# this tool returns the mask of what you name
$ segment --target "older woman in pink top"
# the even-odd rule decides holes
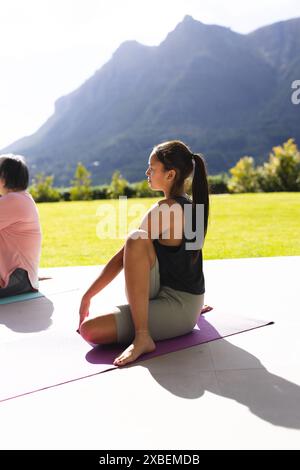
[[[0,298],[23,293],[33,291],[38,289],[38,270],[41,248],[41,232],[37,208],[33,199],[27,190],[29,180],[28,169],[22,156],[8,155],[2,155],[0,158],[0,200]]]

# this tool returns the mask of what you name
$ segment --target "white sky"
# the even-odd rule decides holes
[[[278,21],[300,16],[300,0],[294,0],[110,0],[0,0],[0,149],[17,139],[35,132],[54,111],[54,101],[61,96],[67,94],[79,86],[107,61],[119,45],[125,40],[134,39],[144,44],[151,45],[158,45],[166,36],[183,18],[187,13],[205,24],[219,24],[241,33],[247,33],[262,26]]]

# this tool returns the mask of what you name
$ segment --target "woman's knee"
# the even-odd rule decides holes
[[[102,315],[93,319],[89,319],[83,322],[80,327],[79,331],[82,337],[88,342],[95,344],[108,344],[116,342],[117,338],[117,328],[116,321],[115,317],[113,313],[107,313],[109,314]]]
[[[156,258],[156,252],[152,240],[148,237],[148,233],[144,230],[135,230],[130,233],[127,238],[125,243],[124,258],[126,257],[126,253],[130,252],[134,254],[139,254],[142,252],[147,253],[151,262],[152,267],[154,263]]]
[[[146,230],[137,229],[130,232],[127,237],[126,242],[125,241],[126,246],[130,246],[137,243],[141,244],[141,242],[149,241],[148,232],[144,231]]]
[[[136,251],[140,248],[141,250],[145,250],[149,252],[154,254],[155,253],[155,249],[152,241],[150,237],[149,239],[148,233],[144,230],[133,230],[128,236],[125,243],[125,247],[127,250],[131,248],[135,251]]]
[[[93,324],[93,320],[87,320],[80,325],[79,331],[82,338],[89,342],[95,342],[93,341],[95,338],[95,327]]]

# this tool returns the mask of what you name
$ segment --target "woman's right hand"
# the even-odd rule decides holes
[[[89,315],[90,301],[91,301],[90,297],[85,294],[86,295],[83,295],[80,306],[79,313],[80,318],[79,319],[79,326],[78,331],[80,327],[85,318]]]

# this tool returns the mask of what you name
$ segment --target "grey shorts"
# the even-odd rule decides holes
[[[160,286],[159,263],[156,257],[156,262],[150,272],[149,310],[148,311],[148,322],[150,333],[154,341],[170,338],[186,334],[192,331],[197,322],[201,310],[204,304],[204,294],[198,295],[176,290],[166,286]],[[116,306],[115,314],[117,326],[118,343],[130,343],[134,338],[134,327],[129,304],[125,304]]]
[[[21,268],[18,268],[10,275],[8,285],[4,288],[0,288],[0,298],[21,294],[33,291],[36,289],[33,289],[29,280],[27,271]]]

